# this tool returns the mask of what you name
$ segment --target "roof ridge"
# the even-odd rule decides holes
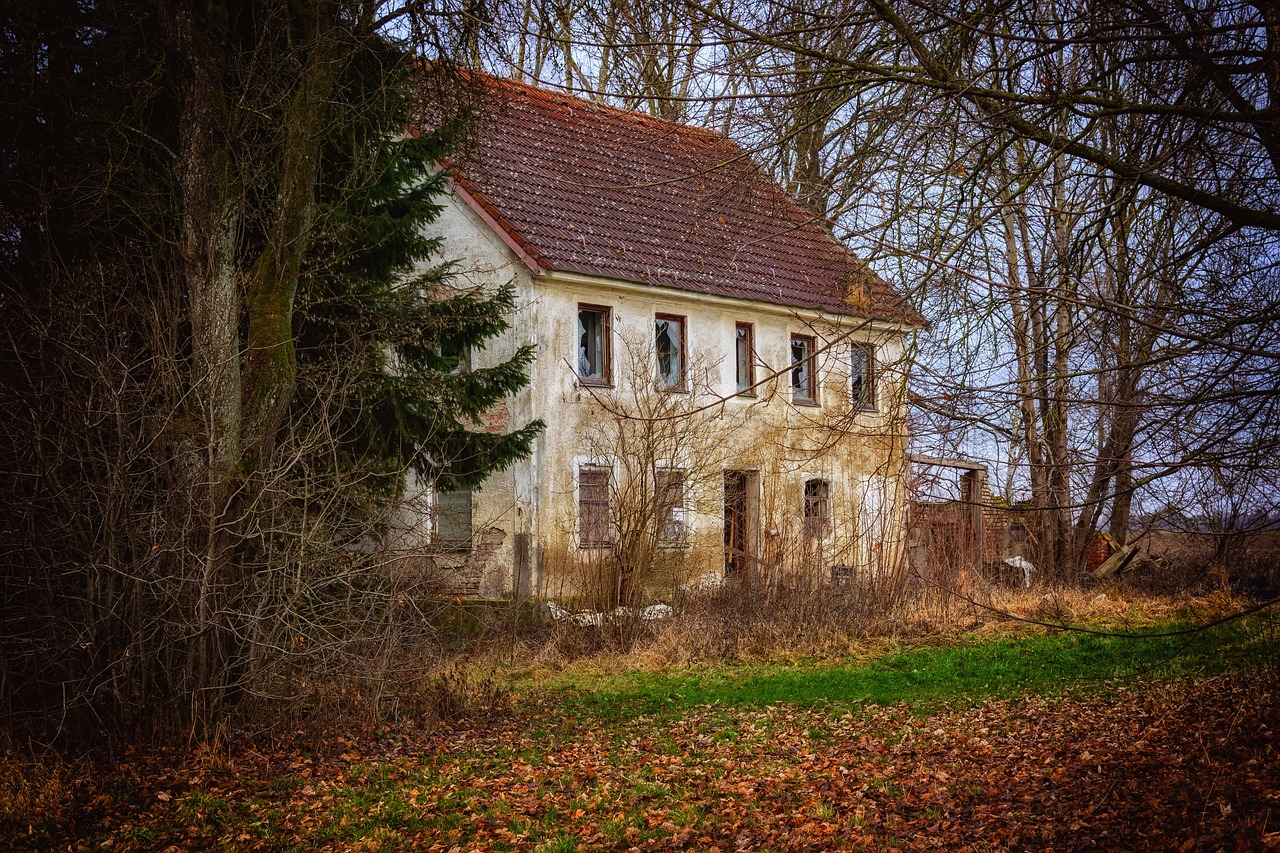
[[[692,131],[710,138],[710,142],[732,142],[728,136],[716,130],[674,119],[663,118],[642,111],[626,109],[602,102],[579,96],[570,92],[546,87],[510,77],[500,76],[484,72],[474,72],[488,81],[538,97],[570,103],[575,106],[589,107],[601,112],[616,114],[620,116],[644,122],[665,126],[677,131]]]

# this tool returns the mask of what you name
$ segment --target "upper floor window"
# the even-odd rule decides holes
[[[806,404],[817,404],[815,366],[815,340],[813,336],[799,335],[791,335],[792,391],[793,401]]]
[[[443,550],[461,551],[470,549],[472,544],[472,491],[468,489],[457,489],[452,491],[437,492],[435,496],[435,521],[436,543]]]
[[[686,390],[685,361],[685,318],[677,316],[658,314],[655,319],[655,346],[657,361],[658,385],[665,390]]]
[[[682,545],[687,543],[687,536],[685,516],[685,496],[686,476],[684,471],[672,469],[661,469],[656,472],[657,515],[660,524],[659,538],[662,545]]]
[[[606,547],[610,545],[609,528],[610,501],[609,496],[609,471],[598,468],[581,468],[578,472],[579,534],[579,546],[583,548]]]
[[[606,385],[611,383],[610,322],[610,311],[609,307],[579,304],[578,309],[578,350],[577,367],[579,377],[586,383]]]
[[[830,515],[830,486],[828,480],[814,479],[804,482],[803,513],[803,527],[804,533],[807,537],[816,538],[824,536],[827,532]]]
[[[754,394],[755,377],[754,362],[754,336],[752,324],[739,322],[735,327],[735,363],[736,385],[739,394]]]
[[[873,410],[877,408],[875,393],[874,372],[874,347],[869,344],[853,344],[851,351],[850,373],[851,377],[851,401],[854,409]]]

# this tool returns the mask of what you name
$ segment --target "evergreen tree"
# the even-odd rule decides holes
[[[457,354],[500,333],[513,295],[455,292],[428,231],[443,184],[436,165],[458,125],[411,139],[404,134],[420,91],[409,60],[382,34],[375,2],[166,2],[48,3],[13,0],[0,13],[0,330],[0,552],[0,702],[12,720],[95,741],[106,732],[167,725],[199,736],[248,694],[287,696],[375,670],[357,655],[401,648],[369,633],[396,626],[391,573],[352,557],[346,546],[394,503],[406,467],[442,485],[473,483],[527,451],[538,423],[503,436],[479,427],[486,409],[522,384],[528,349],[496,368],[457,373]]]
[[[320,198],[323,236],[300,282],[296,326],[299,367],[299,388],[290,429],[314,430],[320,418],[334,439],[308,467],[307,476],[318,476],[341,490],[340,502],[326,494],[326,504],[343,508],[330,516],[355,537],[384,518],[400,493],[406,471],[441,490],[479,485],[488,475],[526,456],[543,423],[535,422],[506,433],[484,429],[486,412],[527,383],[526,369],[534,357],[533,346],[521,346],[510,360],[491,366],[472,368],[469,356],[509,327],[506,318],[514,308],[514,291],[508,286],[490,294],[455,286],[453,261],[440,261],[440,240],[429,235],[447,182],[440,165],[470,116],[464,110],[428,132],[407,132],[420,108],[422,69],[385,43],[380,52],[369,51],[349,67],[344,94],[362,101],[360,109],[346,111],[360,119],[336,133],[321,167]]]

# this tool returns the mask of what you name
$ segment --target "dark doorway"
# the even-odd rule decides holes
[[[726,471],[724,477],[724,561],[726,577],[744,577],[747,568],[748,548],[748,522],[747,491],[748,473],[741,471]]]

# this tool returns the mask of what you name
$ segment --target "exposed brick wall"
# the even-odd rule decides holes
[[[410,570],[422,573],[430,580],[437,594],[447,596],[479,596],[482,591],[482,582],[486,569],[505,541],[506,532],[498,527],[477,531],[473,537],[470,551],[447,552],[417,557],[405,563]]]
[[[913,501],[911,505],[911,526],[914,530],[913,541],[926,544],[940,554],[945,550],[947,558],[956,559],[964,557],[984,565],[998,563],[1011,556],[1023,556],[1034,560],[1034,512],[1002,506],[983,482],[976,512],[973,501],[967,500],[936,502]],[[980,517],[982,530],[980,549],[974,539],[973,527]]]

